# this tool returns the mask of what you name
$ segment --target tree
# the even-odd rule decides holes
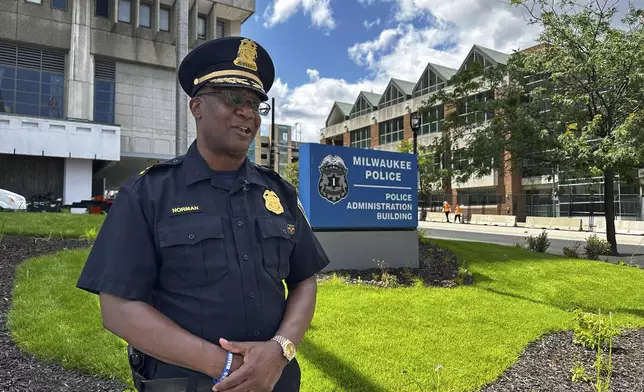
[[[293,185],[299,193],[299,161],[294,161],[296,162],[291,162],[287,164],[285,171],[285,179]]]
[[[514,53],[506,65],[484,68],[478,63],[455,76],[449,87],[433,95],[427,103],[427,108],[439,102],[458,109],[445,118],[442,143],[457,147],[461,160],[468,164],[448,169],[458,182],[464,181],[473,176],[489,175],[493,170],[520,170],[525,159],[557,172],[564,178],[603,177],[607,237],[613,254],[618,255],[614,219],[614,179],[617,174],[629,180],[638,167],[644,166],[644,41],[640,9],[636,11],[632,5],[622,20],[623,27],[612,26],[618,10],[614,0],[590,0],[583,3],[571,0],[511,0],[512,5],[526,8],[531,18],[529,23],[539,24],[542,31],[538,38],[538,45],[528,50]]]
[[[435,158],[440,155],[440,146],[436,145],[427,146],[419,145],[417,147],[418,170],[419,184],[418,182],[419,192],[419,197],[424,198],[433,191],[442,189],[444,177],[444,174],[437,162],[441,162]],[[405,153],[413,153],[413,143],[409,140],[403,140],[398,147],[398,152]],[[425,220],[426,214],[426,206],[424,202],[421,211],[421,219]]]

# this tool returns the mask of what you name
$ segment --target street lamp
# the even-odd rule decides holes
[[[421,115],[417,112],[415,112],[410,115],[410,124],[413,134],[413,151],[414,155],[417,155],[417,136],[421,121]]]
[[[420,171],[418,167],[417,144],[417,137],[421,122],[421,115],[417,112],[415,112],[410,114],[410,124],[413,134],[413,152],[416,157],[417,163],[417,185],[420,186]],[[426,219],[426,210],[424,202],[421,212],[421,219],[424,220]]]

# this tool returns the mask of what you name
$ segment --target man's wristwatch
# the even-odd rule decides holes
[[[296,348],[294,344],[288,339],[279,335],[275,335],[271,340],[278,342],[282,348],[284,357],[285,357],[289,363],[295,356],[296,352]]]

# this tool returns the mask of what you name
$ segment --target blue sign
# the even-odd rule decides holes
[[[399,228],[416,229],[418,224],[417,164],[415,156],[411,154],[319,144],[306,143],[300,146],[299,155],[299,196],[311,225],[315,229],[390,229]]]

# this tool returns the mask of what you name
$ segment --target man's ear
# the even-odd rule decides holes
[[[201,119],[202,115],[202,109],[201,107],[202,101],[200,97],[193,97],[190,101],[190,108],[193,115],[196,119]]]

